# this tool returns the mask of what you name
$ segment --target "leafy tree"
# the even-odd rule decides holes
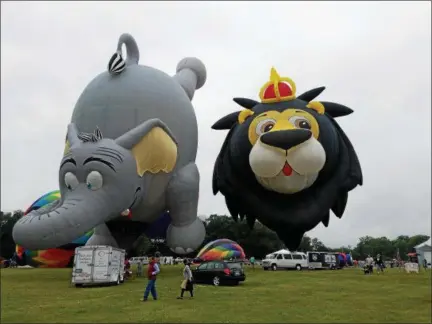
[[[305,235],[304,235],[300,244],[298,251],[304,252],[305,253],[309,251],[312,251],[313,247],[312,244],[312,240],[309,236]]]
[[[137,239],[133,245],[132,249],[129,251],[128,255],[129,257],[134,256],[142,256],[147,254],[147,253],[151,248],[152,244],[150,240],[147,236],[143,234]]]
[[[329,251],[329,248],[324,245],[318,238],[313,238],[311,241],[311,246],[313,251]]]
[[[12,236],[12,231],[15,224],[24,214],[22,210],[17,210],[12,213],[7,213],[1,212],[0,217],[0,255],[5,258],[11,258],[15,251],[15,243]]]

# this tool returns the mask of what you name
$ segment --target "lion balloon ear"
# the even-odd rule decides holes
[[[137,167],[137,174],[142,177],[145,172],[156,173],[161,171],[167,173],[172,171],[176,165],[177,157],[177,143],[174,136],[166,125],[160,119],[150,119],[116,139],[115,142],[122,147],[131,151],[136,161]]]
[[[304,93],[297,97],[297,99],[302,100],[308,102],[312,101],[314,99],[320,95],[325,89],[325,87],[319,87],[310,90]]]
[[[251,99],[245,98],[233,98],[233,101],[240,105],[241,106],[248,109],[252,109],[257,105],[260,103],[256,101]]]
[[[211,128],[215,130],[228,130],[230,129],[237,123],[239,114],[241,113],[241,111],[237,111],[225,116],[220,119],[215,123],[213,125]]]
[[[254,114],[255,113],[251,110],[247,109],[242,111],[238,114],[238,120],[239,124],[240,124],[244,123],[246,119]]]
[[[316,101],[311,101],[313,102],[309,102],[306,107],[310,109],[311,109],[315,110],[318,114],[323,115],[325,113],[325,109],[324,105],[320,102]]]
[[[325,110],[325,112],[334,118],[345,116],[350,114],[353,113],[353,110],[343,105],[331,102],[329,102],[321,101],[320,103],[324,106]]]
[[[241,124],[245,121],[247,117],[253,115],[252,109],[260,103],[252,99],[244,98],[233,98],[234,103],[235,102],[244,108],[249,109],[242,111],[237,111],[225,116],[217,121],[211,128],[215,130],[228,130],[232,128],[237,122]]]

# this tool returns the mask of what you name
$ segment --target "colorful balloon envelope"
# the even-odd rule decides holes
[[[231,240],[227,239],[218,239],[207,244],[201,249],[196,258],[205,261],[218,260],[241,259],[245,259],[245,254],[243,248],[237,243]]]

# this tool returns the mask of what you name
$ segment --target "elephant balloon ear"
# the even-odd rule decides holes
[[[168,173],[172,171],[176,165],[178,149],[176,140],[169,128],[159,119],[150,119],[116,139],[115,142],[120,146],[126,149],[130,150],[136,161],[138,175],[143,176],[145,172],[156,173],[163,172]]]

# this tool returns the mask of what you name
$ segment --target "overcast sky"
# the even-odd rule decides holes
[[[318,98],[345,104],[356,112],[338,120],[357,150],[364,173],[364,186],[351,191],[345,216],[340,220],[333,216],[328,229],[320,225],[308,234],[321,238],[327,245],[355,244],[358,238],[365,235],[394,237],[401,234],[431,233],[431,3],[412,2],[351,2],[347,3],[303,2],[237,2],[171,2],[93,2],[1,2],[1,210],[26,209],[40,195],[59,188],[57,172],[64,145],[65,132],[78,96],[91,79],[105,70],[121,33],[128,32],[135,37],[141,52],[140,63],[154,67],[173,75],[178,61],[185,56],[196,56],[206,64],[208,76],[206,85],[194,95],[194,102],[199,128],[199,144],[197,162],[201,174],[199,214],[227,213],[223,197],[212,195],[211,182],[213,165],[227,132],[210,130],[211,125],[222,116],[238,109],[232,98],[238,96],[249,97],[257,100],[260,87],[268,80],[270,68],[274,66],[281,75],[293,78],[300,93],[323,84],[328,89]]]

